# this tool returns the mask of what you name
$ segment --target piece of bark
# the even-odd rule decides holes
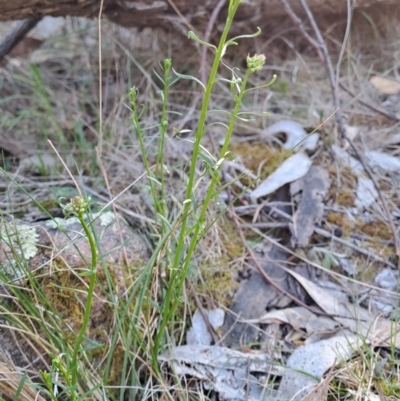
[[[313,234],[315,225],[320,223],[323,216],[324,207],[323,200],[327,193],[330,185],[329,175],[327,171],[320,167],[313,166],[305,176],[295,182],[292,183],[290,188],[291,194],[300,196],[300,200],[296,211],[293,217],[293,224],[289,225],[292,235],[292,246],[304,247],[308,245],[310,237]]]
[[[277,307],[282,308],[288,306],[291,302],[290,298],[277,291],[272,285],[267,283],[259,272],[253,271],[249,279],[242,281],[235,295],[230,311],[227,315],[222,329],[224,336],[224,345],[230,347],[238,347],[249,344],[256,343],[259,339],[260,330],[256,324],[250,324],[240,321],[243,320],[258,319],[265,314],[268,309]],[[265,252],[261,248],[256,254],[259,262],[269,277],[279,284],[282,289],[288,291],[287,273],[278,267],[273,261],[283,262],[286,258],[287,254],[279,248],[275,247],[265,246]]]

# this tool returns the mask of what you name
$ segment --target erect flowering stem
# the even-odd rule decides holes
[[[86,202],[81,196],[76,196],[66,205],[64,207],[64,214],[71,214],[77,217],[80,222],[85,233],[86,239],[88,240],[91,251],[91,262],[88,270],[82,273],[81,276],[90,276],[89,284],[82,325],[75,343],[70,367],[71,375],[71,387],[72,389],[76,388],[78,377],[78,362],[77,360],[82,351],[82,345],[89,322],[91,311],[96,279],[97,253],[96,243],[94,237],[85,220],[85,213],[87,210],[91,199],[89,196]]]
[[[199,217],[198,216],[199,223],[195,226],[192,238],[187,253],[183,269],[182,279],[179,281],[177,293],[181,294],[183,287],[185,278],[189,269],[191,259],[196,247],[203,228],[203,223],[205,220],[207,210],[212,198],[215,194],[215,188],[219,179],[218,174],[214,174],[208,189]],[[239,94],[237,96],[235,105],[222,148],[220,152],[220,160],[225,157],[233,131],[245,91],[248,79],[254,70],[250,67],[249,67],[246,72],[245,76],[242,81]],[[179,300],[177,297],[173,303],[171,310],[174,311],[178,304]]]
[[[214,59],[204,94],[197,130],[193,147],[192,159],[183,209],[183,216],[180,231],[177,242],[177,247],[173,264],[174,273],[165,297],[165,305],[169,305],[172,299],[177,293],[177,286],[181,291],[189,265],[190,257],[194,250],[191,243],[186,256],[186,260],[182,271],[180,267],[182,262],[182,256],[184,255],[185,241],[187,234],[187,226],[189,217],[193,206],[191,203],[195,181],[197,161],[200,153],[201,140],[204,135],[209,104],[213,87],[216,80],[218,68],[226,48],[227,37],[238,7],[242,0],[231,0],[229,5],[227,18]],[[156,362],[167,325],[176,308],[177,302],[174,301],[171,308],[162,316],[159,329],[156,336],[153,350],[153,358]]]

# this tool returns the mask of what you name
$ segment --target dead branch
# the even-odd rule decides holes
[[[41,19],[42,18],[29,18],[22,21],[17,22],[10,30],[0,42],[0,60],[1,60],[10,53],[17,44],[34,28]]]

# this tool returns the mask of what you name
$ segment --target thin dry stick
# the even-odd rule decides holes
[[[308,6],[306,0],[299,0],[306,14],[314,32],[317,38],[317,41],[311,38],[286,0],[281,0],[287,13],[296,25],[304,37],[309,41],[311,45],[315,47],[319,55],[326,67],[328,74],[334,106],[336,110],[335,117],[338,127],[343,139],[345,139],[350,145],[353,151],[363,167],[367,175],[372,181],[381,201],[389,225],[391,230],[394,242],[394,251],[397,260],[400,256],[398,246],[398,237],[395,225],[391,216],[387,202],[372,172],[364,160],[363,156],[349,136],[348,136],[346,128],[343,122],[342,115],[340,111],[340,103],[335,82],[335,76],[334,71],[327,47],[317,24],[311,11]]]
[[[293,259],[295,258],[300,260],[324,272],[338,280],[345,280],[360,286],[375,290],[382,293],[399,297],[399,293],[396,291],[392,291],[381,288],[353,278],[334,271],[333,269],[326,268],[319,264],[298,253],[296,253],[287,247],[258,229],[252,226],[252,230],[262,238],[269,242],[275,246],[290,254]],[[283,268],[285,268],[280,264],[273,262]]]
[[[320,50],[318,44],[307,32],[302,23],[302,20],[299,18],[297,16],[293,11],[291,7],[288,3],[287,0],[281,0],[282,3],[285,9],[285,10],[294,23],[301,32],[306,39],[312,46],[316,48],[320,56]]]
[[[362,92],[358,95],[356,95],[348,88],[342,83],[339,83],[339,86],[346,92],[362,105],[375,112],[380,114],[388,119],[393,121],[400,122],[400,118],[399,118],[395,115],[391,113],[389,113],[362,100],[359,98],[362,96]]]
[[[345,52],[346,45],[347,45],[350,33],[351,24],[353,16],[353,9],[350,0],[347,0],[347,20],[345,33],[340,51],[338,59],[336,66],[335,87],[336,92],[338,89],[338,85],[340,78],[340,69],[343,59]]]
[[[206,313],[198,296],[193,285],[188,278],[187,280],[186,278],[186,283],[188,284],[190,292],[191,292],[194,298],[195,303],[207,327],[208,332],[209,332],[213,339],[215,345],[216,344],[220,341],[220,340],[217,334],[211,324],[208,317],[207,313]]]
[[[111,188],[109,184],[108,176],[101,159],[101,155],[99,151],[98,147],[96,147],[96,151],[99,165],[101,171],[103,175],[107,190],[110,200],[112,199],[112,195]],[[112,206],[113,211],[115,218],[115,220],[120,239],[122,245],[124,243],[123,239],[120,225],[120,221],[117,217],[117,212],[115,203],[113,201]],[[129,266],[129,260],[127,255],[126,248],[127,247],[123,246],[123,252],[126,266]]]
[[[309,8],[306,0],[299,0],[302,6],[307,15],[309,21],[318,40],[311,43],[320,53],[327,69],[330,84],[334,107],[337,110],[335,116],[336,122],[343,137],[347,140],[347,134],[345,126],[343,122],[342,115],[340,111],[340,107],[341,107],[335,82],[336,82],[333,66],[330,57],[327,47],[317,24],[310,9]],[[306,33],[303,26],[298,26],[302,31],[303,36]],[[288,0],[281,0],[286,2]]]
[[[188,20],[182,13],[176,5],[173,0],[168,0],[168,2],[170,5],[181,19],[186,26],[191,30],[196,33],[197,36],[196,29],[190,23]]]
[[[209,42],[212,30],[219,13],[227,0],[220,0],[214,9],[209,20],[204,36],[203,40],[207,43]],[[200,77],[202,82],[206,85],[206,75],[207,69],[206,65],[207,47],[203,46],[201,51],[200,72]]]
[[[101,24],[101,20],[104,2],[104,0],[101,0],[99,12],[98,17],[98,34],[99,40],[98,38],[99,68],[99,142],[98,146],[100,154],[102,154],[103,144],[103,116],[102,118],[103,107],[102,102],[103,104],[102,83],[102,39]]]
[[[49,143],[52,148],[63,165],[74,184],[78,192],[80,197],[82,197],[82,194],[79,186],[72,174],[68,167],[50,140],[48,140]]]

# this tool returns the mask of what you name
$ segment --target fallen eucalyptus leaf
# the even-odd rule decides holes
[[[287,369],[283,375],[279,388],[279,400],[285,400],[298,401],[309,395],[315,388],[318,384],[324,373],[334,365],[339,360],[346,360],[350,358],[354,352],[357,341],[356,337],[351,333],[342,333],[336,336],[297,348],[288,359],[287,364]]]
[[[319,138],[319,134],[315,132],[309,135],[302,126],[302,125],[297,122],[293,121],[279,121],[269,127],[261,133],[260,138],[265,140],[265,139],[280,133],[286,133],[286,140],[282,147],[287,150],[294,149],[294,151],[304,149],[313,150],[316,148]]]
[[[400,324],[386,319],[381,316],[380,312],[373,313],[358,305],[342,301],[333,296],[328,292],[324,290],[314,283],[289,269],[284,269],[289,273],[301,284],[310,296],[324,312],[331,316],[335,320],[341,324],[343,328],[348,329],[354,333],[370,341],[375,346],[393,346],[400,348]]]
[[[400,172],[400,158],[395,157],[383,152],[375,151],[369,151],[365,153],[369,159],[369,163],[373,166],[377,166],[386,171],[395,172]]]
[[[197,308],[192,319],[192,326],[187,333],[187,345],[211,345],[212,341],[212,337],[210,333],[204,320],[202,315]],[[210,311],[204,309],[204,313],[206,314],[210,324],[215,331],[222,326],[224,321],[225,312],[222,309],[218,308]]]
[[[378,197],[378,193],[372,180],[368,178],[360,177],[358,179],[358,183],[356,195],[357,197],[355,201],[355,205],[359,208],[367,208],[375,202]]]
[[[246,353],[224,347],[214,346],[204,346],[200,345],[194,346],[184,345],[186,346],[175,347],[160,355],[157,359],[161,362],[169,364],[177,376],[190,376],[202,380],[205,388],[212,389],[217,392],[221,400],[232,401],[257,401],[261,399],[267,401],[277,400],[269,394],[276,394],[273,390],[266,389],[264,383],[260,383],[254,375],[256,373],[261,373],[266,376],[270,375],[281,376],[285,368],[280,366],[273,362],[269,355],[265,353]]]
[[[289,157],[254,190],[250,193],[250,197],[254,203],[258,198],[272,193],[284,185],[302,178],[309,170],[312,164],[311,160],[305,153],[301,152]]]

